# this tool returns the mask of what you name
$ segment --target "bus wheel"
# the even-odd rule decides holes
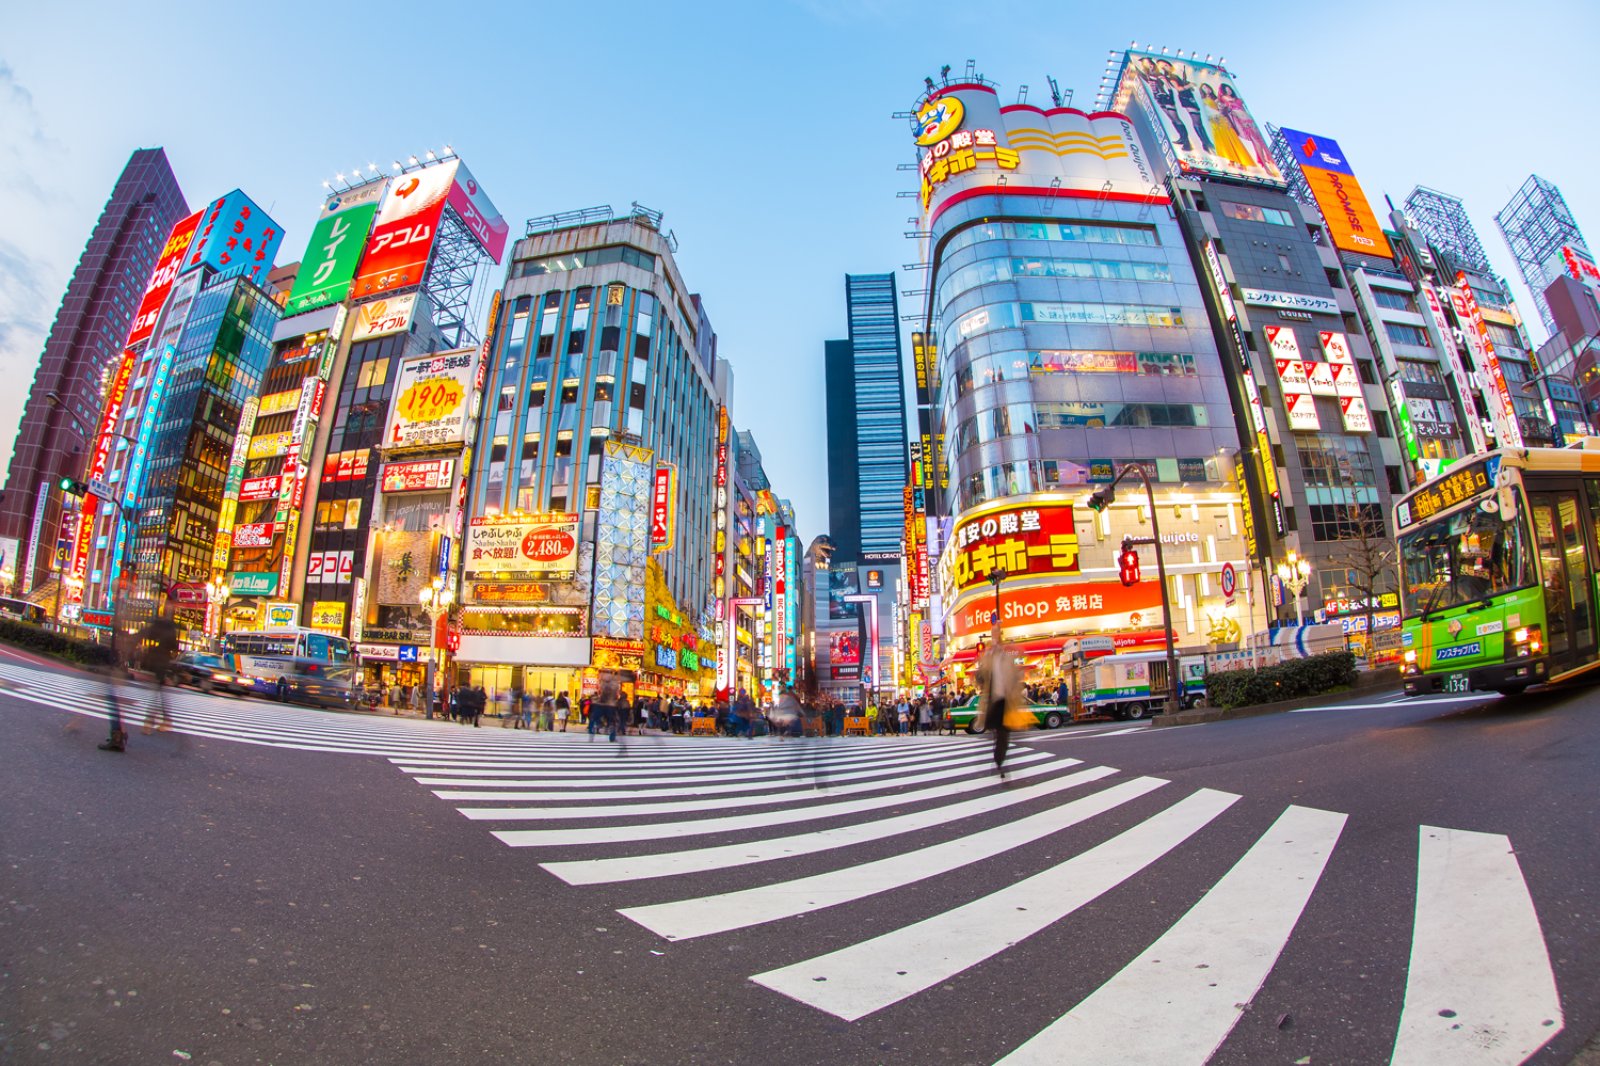
[[[1046,714],[1044,721],[1044,727],[1047,729],[1056,729],[1062,726],[1064,720],[1061,712],[1053,711]]]
[[[1123,716],[1126,720],[1140,720],[1146,717],[1147,712],[1147,708],[1145,704],[1141,702],[1135,702],[1126,706]]]

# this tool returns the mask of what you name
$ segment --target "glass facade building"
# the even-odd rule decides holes
[[[1559,328],[1545,297],[1545,289],[1558,277],[1568,273],[1581,281],[1593,283],[1600,278],[1592,255],[1573,215],[1558,187],[1537,175],[1530,175],[1514,196],[1494,218],[1517,264],[1521,275],[1530,292],[1547,333],[1554,334]]]

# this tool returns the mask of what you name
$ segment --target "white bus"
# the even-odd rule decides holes
[[[261,632],[238,632],[223,637],[223,654],[231,659],[237,676],[253,693],[286,702],[301,702],[340,707],[356,704],[357,657],[349,640],[305,627]]]

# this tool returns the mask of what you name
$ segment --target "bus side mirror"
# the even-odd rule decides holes
[[[1516,493],[1511,485],[1501,485],[1497,493],[1498,497],[1499,511],[1503,521],[1513,521],[1517,516],[1517,510]]]

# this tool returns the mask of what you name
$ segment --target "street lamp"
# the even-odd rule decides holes
[[[224,629],[226,604],[231,592],[226,576],[219,574],[206,585],[206,593],[211,612],[215,618],[214,630],[210,635],[216,641],[220,642]]]
[[[430,621],[428,648],[429,652],[425,674],[426,712],[428,718],[432,719],[437,649],[436,638],[439,619],[447,614],[453,602],[453,591],[446,587],[443,577],[436,576],[419,591],[419,602]]]
[[[1150,544],[1154,546],[1157,563],[1157,575],[1159,581],[1168,678],[1167,713],[1176,715],[1181,705],[1179,694],[1182,682],[1175,653],[1168,584],[1165,570],[1158,515],[1151,484],[1141,463],[1125,464],[1110,484],[1104,485],[1093,493],[1087,502],[1087,506],[1098,514],[1115,501],[1115,486],[1126,477],[1135,476],[1143,486],[1151,519],[1153,536],[1149,538],[1125,538],[1123,544]]]
[[[1298,556],[1294,549],[1289,549],[1286,560],[1277,565],[1276,572],[1280,581],[1290,592],[1294,598],[1297,616],[1297,625],[1303,626],[1303,606],[1300,598],[1308,583],[1312,565],[1305,559]]]

